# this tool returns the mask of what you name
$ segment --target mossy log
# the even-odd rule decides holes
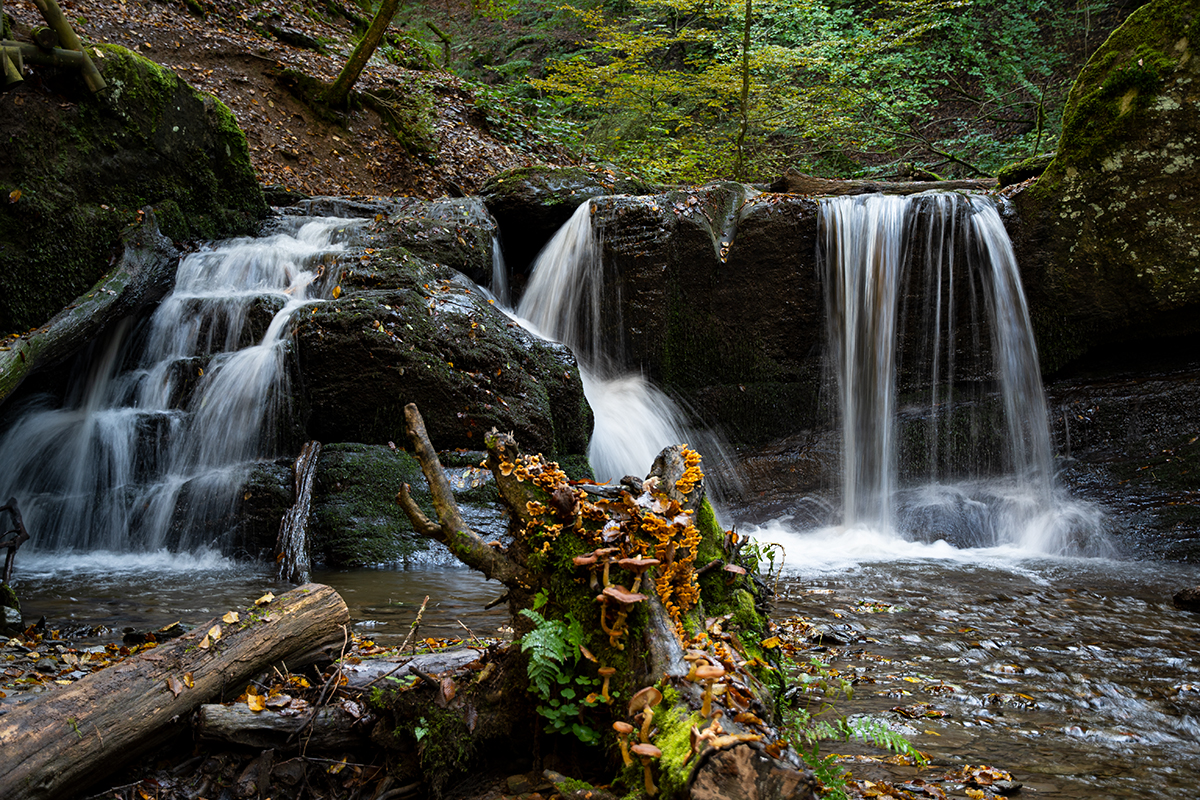
[[[129,230],[124,237],[124,253],[118,264],[87,292],[42,326],[15,338],[0,340],[0,402],[7,398],[34,370],[53,366],[63,361],[94,340],[110,325],[116,323],[145,305],[161,298],[169,288],[179,254],[170,241],[160,233],[153,212],[146,208],[141,225]]]
[[[505,584],[521,648],[529,653],[524,684],[542,703],[537,707],[546,731],[602,748],[625,789],[670,797],[686,797],[695,786],[718,792],[751,786],[770,793],[786,786],[788,797],[807,797],[812,782],[788,753],[773,722],[775,706],[770,684],[783,685],[772,661],[763,585],[755,580],[753,561],[737,534],[720,530],[704,497],[701,457],[682,444],[665,449],[646,478],[611,487],[569,480],[556,464],[521,452],[511,436],[494,431],[486,436],[488,463],[509,516],[512,541],[506,546],[486,542],[463,523],[415,404],[405,408],[414,452],[430,484],[438,522],[428,519],[403,487],[397,498],[419,531],[447,544],[460,560]]]
[[[50,800],[76,794],[164,740],[201,705],[245,684],[252,676],[281,662],[296,668],[320,656],[331,657],[344,644],[349,617],[345,603],[331,587],[310,583],[274,599],[271,603],[241,612],[239,622],[225,623],[219,618],[177,639],[132,656],[120,665],[86,676],[70,686],[58,688],[0,717],[0,796],[8,800]]]
[[[996,188],[999,182],[994,178],[965,180],[935,181],[909,181],[903,182],[825,179],[801,173],[791,168],[784,175],[770,185],[771,192],[801,194],[813,196],[834,196],[879,193],[897,195],[907,195],[930,191],[944,191],[963,190],[984,191]]]

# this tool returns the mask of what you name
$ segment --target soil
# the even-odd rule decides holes
[[[220,0],[213,2],[174,0],[60,0],[63,11],[84,42],[119,44],[171,69],[189,84],[215,95],[233,111],[246,135],[252,161],[262,183],[312,195],[398,195],[430,197],[476,193],[488,176],[527,164],[571,164],[569,152],[509,122],[499,127],[477,105],[471,89],[451,73],[434,68],[414,70],[386,62],[377,56],[368,64],[354,90],[421,87],[431,98],[433,152],[415,154],[406,149],[373,111],[358,108],[336,118],[323,117],[291,93],[280,80],[285,69],[293,69],[328,83],[337,76],[356,37],[351,6],[336,18],[306,16],[304,4],[281,1]],[[3,0],[3,10],[14,19],[14,39],[31,42],[31,30],[45,24],[32,0]],[[272,35],[268,27],[295,41],[311,40],[321,51],[286,43]],[[341,3],[329,2],[325,9],[341,9]]]

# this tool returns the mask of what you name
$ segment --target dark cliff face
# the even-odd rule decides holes
[[[1156,0],[1135,12],[1096,53],[1077,79],[1067,104],[1058,155],[1038,181],[1013,197],[1023,223],[1014,236],[1027,286],[1045,371],[1054,372],[1100,345],[1151,340],[1200,332],[1200,101],[1200,7],[1194,2]]]
[[[110,267],[121,229],[136,221],[138,208],[155,206],[162,230],[174,240],[211,239],[254,231],[268,210],[249,160],[245,139],[229,110],[217,98],[197,91],[156,64],[114,45],[88,46],[108,85],[98,96],[89,94],[76,73],[44,70],[0,99],[0,186],[6,202],[0,203],[0,331],[15,332],[38,326],[92,286]]]

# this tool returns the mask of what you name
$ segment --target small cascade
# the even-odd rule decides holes
[[[509,286],[508,269],[503,256],[502,248],[499,237],[494,235],[492,239],[492,274],[490,290],[500,306],[504,308],[511,308],[512,304],[511,292]]]
[[[582,204],[537,256],[530,281],[517,310],[517,316],[541,335],[569,346],[578,359],[585,392],[595,419],[588,455],[598,481],[612,481],[628,475],[643,475],[663,447],[686,442],[700,447],[677,405],[641,375],[627,370],[619,359],[622,322],[619,297],[607,298],[600,238],[592,223],[592,202]]]
[[[1029,315],[1012,247],[994,203],[988,198],[942,194],[905,197],[873,195],[823,200],[818,265],[823,270],[831,364],[841,411],[843,524],[928,541],[943,539],[960,546],[1012,545],[1040,552],[1104,552],[1096,514],[1056,492],[1047,413]]]
[[[8,468],[0,479],[0,494],[19,497],[39,550],[142,552],[228,547],[227,533],[234,528],[239,490],[253,462],[276,454],[276,427],[288,407],[289,378],[286,357],[291,318],[298,309],[327,295],[337,269],[327,268],[343,245],[335,239],[355,221],[335,219],[281,221],[289,229],[268,237],[232,240],[182,259],[173,292],[164,299],[144,330],[125,324],[92,352],[88,379],[58,406],[47,398],[35,399],[0,440],[0,456]]]
[[[313,440],[305,444],[295,462],[294,491],[295,503],[284,515],[281,524],[277,547],[277,579],[300,585],[309,581],[310,567],[307,543],[307,525],[310,514],[312,494],[321,447],[320,442]]]

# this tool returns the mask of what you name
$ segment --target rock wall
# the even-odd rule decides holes
[[[1036,183],[1013,197],[1023,223],[1013,231],[1033,313],[1044,372],[1054,372],[1097,347],[1115,343],[1200,333],[1200,142],[1200,5],[1192,0],[1155,0],[1134,13],[1091,58],[1071,91],[1064,114],[1064,131],[1054,160]]]

